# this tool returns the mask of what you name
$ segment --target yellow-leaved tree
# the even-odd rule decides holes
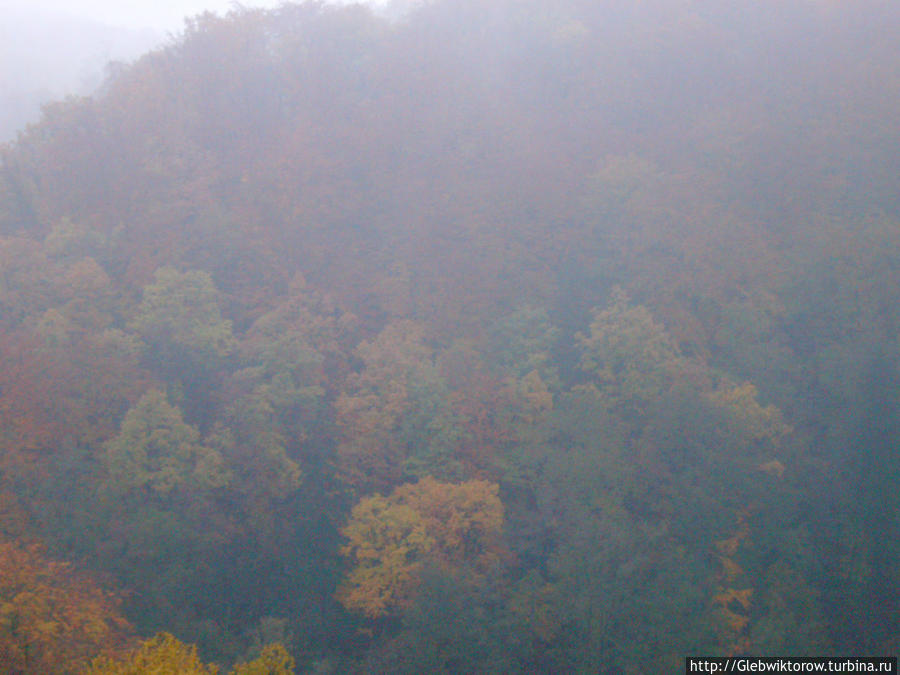
[[[414,595],[419,581],[419,573],[425,562],[431,560],[448,569],[458,569],[464,565],[476,573],[486,570],[504,551],[501,540],[504,512],[496,484],[477,480],[457,484],[443,483],[426,476],[416,483],[400,486],[387,497],[376,495],[362,499],[352,511],[349,522],[341,533],[349,540],[340,552],[354,565],[337,592],[337,599],[348,609],[360,612],[370,618],[378,618],[402,609]]]
[[[434,546],[434,540],[426,532],[422,517],[412,508],[380,495],[362,499],[353,509],[349,522],[341,532],[349,541],[340,551],[355,564],[337,593],[338,600],[348,609],[361,612],[372,619],[384,615],[407,602],[415,586],[418,572],[424,559]]]
[[[750,381],[742,384],[721,386],[709,395],[710,402],[728,412],[745,434],[749,442],[763,452],[772,452],[779,449],[784,439],[792,432],[792,428],[784,421],[781,411],[773,405],[764,406],[758,402],[759,391]]]
[[[82,671],[83,675],[218,675],[219,667],[214,664],[204,664],[198,656],[196,646],[184,643],[168,633],[160,633],[152,638],[144,641],[135,649],[121,658],[100,657],[94,660],[90,667]],[[272,643],[263,648],[261,655],[252,661],[236,665],[230,672],[230,675],[293,675],[296,662],[281,643]]]
[[[187,645],[168,633],[161,633],[141,643],[139,647],[122,659],[103,657],[96,659],[89,668],[83,671],[83,675],[145,675],[149,673],[156,675],[217,675],[218,667],[214,665],[205,665],[198,659],[196,645]]]
[[[393,498],[400,504],[409,506],[422,518],[426,533],[435,540],[434,554],[440,562],[450,566],[466,564],[482,571],[502,555],[501,536],[505,511],[498,495],[499,489],[497,484],[481,480],[466,481],[458,484],[442,483],[427,476],[416,483],[401,486],[394,491]]]

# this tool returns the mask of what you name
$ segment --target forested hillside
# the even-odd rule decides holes
[[[69,94],[84,94],[96,88],[103,80],[108,61],[132,60],[162,41],[164,36],[150,29],[144,30],[111,27],[86,18],[78,18],[65,12],[65,3],[60,2],[58,11],[42,9],[37,2],[22,3],[17,9],[15,0],[5,0],[0,7],[0,144],[14,139],[19,131],[39,116],[41,105]]]
[[[900,198],[900,4],[875,0],[761,0],[736,3],[689,0],[431,0],[398,19],[315,3],[196,17],[171,44],[115,71],[94,96],[57,103],[2,153],[0,169],[0,671],[17,673],[125,673],[167,665],[173,672],[296,673],[676,673],[688,655],[896,654],[900,645]]]

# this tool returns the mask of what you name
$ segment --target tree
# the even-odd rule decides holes
[[[747,632],[754,592],[754,588],[748,585],[745,571],[737,561],[738,552],[749,540],[748,510],[738,513],[737,526],[732,536],[715,542],[716,556],[720,565],[712,603],[721,647],[726,654],[731,655],[746,653],[749,646]]]
[[[130,625],[118,611],[119,600],[116,595],[100,587],[93,578],[76,570],[70,564],[47,558],[40,544],[0,539],[0,662],[6,672],[62,673],[76,670],[101,651],[113,650],[122,645],[130,630]]]
[[[67,424],[69,434],[75,435],[83,446],[95,448],[115,434],[124,414],[150,386],[151,380],[149,373],[140,366],[140,354],[144,345],[138,338],[114,328],[90,333],[59,350],[59,359],[65,359],[70,367],[67,379],[60,383],[64,387],[61,396],[70,412]]]
[[[442,480],[462,480],[466,473],[459,451],[467,438],[447,383],[439,369],[429,362],[417,368],[408,378],[406,406],[398,421],[395,437],[402,451],[403,478],[435,476]]]
[[[214,664],[205,664],[198,658],[196,646],[182,642],[169,633],[163,632],[143,642],[128,654],[121,658],[102,657],[95,659],[87,669],[81,671],[80,675],[185,675],[218,675],[219,667]],[[264,646],[260,656],[248,662],[235,665],[229,675],[294,675],[295,660],[279,642]]]
[[[281,643],[273,643],[264,647],[260,656],[246,663],[236,665],[231,671],[231,675],[293,675],[296,664],[294,659]]]
[[[396,612],[408,604],[419,582],[419,573],[425,561],[430,559],[450,571],[464,568],[475,573],[484,573],[502,558],[504,551],[501,540],[503,508],[498,496],[498,486],[484,481],[470,481],[458,484],[445,484],[426,476],[417,483],[400,486],[388,497],[377,495],[363,499],[354,508],[342,534],[350,541],[340,550],[355,566],[348,574],[337,595],[340,602],[349,609],[360,611],[372,619]]]
[[[674,382],[681,358],[676,344],[663,327],[655,321],[646,307],[632,304],[626,292],[618,287],[613,291],[612,304],[604,310],[596,310],[587,335],[579,335],[582,352],[581,366],[584,370],[593,374],[602,392],[623,409],[629,421],[644,419],[649,403],[659,398]]]
[[[410,387],[418,369],[431,363],[432,349],[426,344],[424,325],[404,319],[388,325],[373,341],[360,344],[356,351],[364,366],[362,371],[349,376],[345,387],[335,403],[336,420],[340,435],[340,442],[337,451],[341,479],[360,490],[370,488],[387,489],[401,482],[406,451],[397,435],[398,426],[409,407]]]
[[[417,574],[425,558],[435,545],[434,539],[426,531],[422,516],[409,506],[379,495],[362,499],[353,509],[348,524],[341,532],[349,541],[340,550],[354,565],[335,596],[346,608],[361,612],[369,618],[376,618],[395,612],[409,601],[417,582]]]
[[[162,267],[156,271],[153,282],[144,287],[142,300],[133,319],[129,323],[129,328],[139,334],[153,348],[152,357],[156,364],[174,375],[184,377],[198,368],[203,372],[232,352],[236,345],[231,322],[222,316],[217,291],[209,274],[196,270],[180,272],[171,267]]]
[[[510,536],[517,552],[534,572],[515,597],[515,610],[530,612],[530,630],[546,641],[544,670],[556,672],[669,672],[675,668],[688,643],[700,651],[711,641],[704,590],[707,548],[685,541],[674,533],[671,487],[642,462],[641,451],[634,449],[629,427],[610,410],[608,400],[592,384],[562,394],[544,424],[545,442],[535,450],[531,480],[519,487],[530,491],[521,499]],[[691,512],[688,517],[699,520],[707,514]]]
[[[110,475],[110,486],[114,491],[126,492],[146,487],[161,496],[176,490],[210,489],[225,486],[230,478],[219,453],[201,443],[198,430],[184,422],[180,411],[169,403],[164,393],[154,389],[147,392],[127,413],[117,436],[105,444],[105,463]]]
[[[161,675],[216,675],[220,671],[216,665],[204,665],[198,657],[196,646],[184,644],[169,633],[160,633],[154,637],[143,642],[140,646],[123,659],[101,658],[95,660],[90,667],[83,671],[81,675],[143,675],[150,673]]]
[[[531,640],[523,637],[524,624],[508,612],[506,581],[500,573],[477,579],[454,573],[431,564],[423,569],[418,593],[403,614],[399,632],[387,637],[370,652],[361,672],[449,675],[459,673],[496,674],[522,672],[547,672],[528,663],[527,658],[536,647]]]
[[[343,344],[353,320],[326,297],[309,288],[299,276],[291,286],[289,296],[253,323],[237,352],[242,368],[231,375],[224,385],[226,404],[220,418],[216,438],[223,443],[223,453],[239,467],[239,473],[246,478],[239,486],[252,496],[283,497],[293,492],[300,484],[303,468],[300,456],[310,436],[309,428],[320,421],[325,411],[325,394],[337,390],[339,380],[347,367]]]
[[[56,265],[46,256],[46,252],[39,242],[23,237],[2,237],[0,241],[0,315],[3,324],[7,330],[16,327],[27,317],[34,317],[52,306],[58,290],[59,271]]]
[[[514,377],[502,378],[490,372],[489,366],[470,342],[459,340],[440,353],[437,360],[440,371],[450,390],[448,396],[457,431],[455,454],[464,471],[465,477],[494,478],[500,474],[502,453],[515,440],[514,423],[518,415],[530,407],[524,399],[518,397],[517,384]]]
[[[35,335],[0,333],[0,416],[4,420],[0,430],[0,467],[14,474],[42,468],[47,456],[54,451],[67,431],[72,420],[61,396],[61,383],[69,380],[70,372],[69,364],[63,361],[59,352],[47,349]]]
[[[297,275],[290,284],[287,294],[269,311],[258,318],[249,329],[240,349],[241,360],[251,359],[264,365],[267,373],[299,369],[299,373],[308,383],[326,388],[331,393],[335,393],[349,371],[350,349],[355,342],[357,319],[329,295],[318,290],[306,281],[301,275]]]
[[[466,565],[483,572],[499,561],[504,552],[501,539],[504,516],[504,509],[499,497],[499,485],[481,480],[472,480],[456,484],[442,483],[427,475],[417,482],[401,486],[393,492],[392,497],[397,503],[408,506],[421,516],[426,533],[434,539],[435,545],[433,550],[439,562],[451,568]]]
[[[721,387],[709,395],[710,400],[717,406],[724,409],[733,417],[735,426],[741,429],[746,434],[748,441],[762,451],[772,452],[780,448],[784,438],[793,430],[784,421],[780,410],[772,405],[763,407],[758,400],[758,390],[752,383],[746,382],[736,386]]]
[[[559,379],[558,368],[553,364],[552,351],[559,340],[560,330],[551,323],[546,309],[529,304],[524,304],[510,314],[498,320],[491,332],[489,346],[490,362],[516,378],[521,378],[533,373],[539,374],[544,381],[558,389]]]
[[[771,565],[762,577],[756,604],[761,609],[749,629],[750,652],[761,655],[800,656],[816,653],[823,654],[827,652],[827,643],[824,618],[820,607],[819,594],[798,571],[784,561],[779,560]]]

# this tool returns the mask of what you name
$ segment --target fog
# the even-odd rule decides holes
[[[389,673],[678,673],[689,656],[892,656],[900,645],[900,197],[900,4],[887,2],[647,0],[434,0],[383,7],[306,3],[199,15],[158,42],[81,18],[85,40],[23,17],[1,48],[26,53],[56,78],[41,113],[23,112],[0,152],[0,670],[21,673],[191,672],[350,674]],[[57,43],[92,56],[58,65],[46,57]],[[37,91],[38,79],[12,69],[20,91]],[[60,98],[69,81],[91,95]],[[122,59],[98,77],[95,65],[109,57]]]
[[[52,0],[3,0],[0,4],[0,143],[11,140],[29,123],[38,120],[41,105],[68,96],[90,95],[104,79],[109,62],[130,62],[144,53],[162,45],[183,31],[186,19],[207,12],[223,15],[240,5],[232,1],[120,2]],[[245,6],[274,8],[283,3],[271,0],[267,2],[244,3]],[[372,0],[371,6],[386,8],[386,3]]]
[[[14,16],[26,12],[49,17],[66,17],[76,20],[89,21],[113,27],[140,30],[148,29],[161,33],[181,31],[185,19],[208,11],[218,14],[226,14],[236,6],[274,8],[282,4],[279,0],[262,0],[251,3],[236,3],[232,0],[158,0],[154,2],[140,0],[124,3],[111,0],[54,0],[5,0],[0,8]]]

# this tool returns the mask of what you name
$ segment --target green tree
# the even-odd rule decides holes
[[[364,366],[363,370],[348,377],[344,388],[335,403],[336,420],[340,436],[337,452],[341,479],[358,489],[375,488],[388,489],[402,481],[407,450],[397,432],[404,416],[410,408],[410,390],[418,370],[430,364],[433,357],[433,351],[426,341],[424,325],[404,319],[390,324],[373,341],[360,344],[356,351]]]
[[[171,267],[162,267],[156,271],[153,282],[144,287],[142,301],[128,327],[139,334],[155,351],[154,356],[159,363],[169,363],[176,368],[183,368],[186,362],[195,368],[230,355],[236,346],[231,322],[222,316],[217,291],[208,273],[196,270],[181,272]]]
[[[828,653],[824,618],[821,608],[819,592],[791,566],[783,561],[778,561],[771,565],[762,578],[758,602],[760,610],[749,631],[750,651],[758,654],[786,656],[798,656]]]
[[[628,425],[611,413],[607,399],[591,385],[562,395],[547,422],[546,444],[536,461],[535,478],[531,488],[537,512],[519,512],[513,536],[527,539],[525,546],[515,541],[513,545],[547,580],[532,581],[532,589],[517,599],[517,609],[531,608],[530,628],[546,640],[547,671],[621,673],[666,672],[673,670],[690,644],[698,651],[713,644],[704,592],[708,540],[698,544],[683,540],[672,523],[673,511],[671,489],[652,465],[645,465],[640,451],[635,450]],[[701,520],[706,514],[691,512],[691,520]]]
[[[409,477],[433,476],[443,480],[460,480],[464,478],[464,469],[456,453],[463,440],[464,433],[460,417],[453,409],[449,387],[438,368],[428,362],[418,367],[408,378],[406,409],[399,420],[396,436],[402,447],[405,458],[403,462],[404,476]]]
[[[231,671],[230,675],[293,675],[296,664],[294,659],[280,642],[264,646],[259,657],[248,662],[236,665]]]
[[[290,297],[253,323],[237,353],[241,367],[225,383],[226,401],[215,436],[224,453],[237,465],[244,479],[239,488],[257,496],[285,497],[299,486],[303,471],[298,459],[309,437],[309,428],[322,419],[327,385],[337,386],[327,380],[326,363],[335,371],[339,359],[341,324],[337,310],[325,298],[305,287],[301,279],[292,284]]]
[[[371,651],[361,672],[449,675],[457,673],[474,673],[493,674],[527,672],[550,672],[540,668],[528,667],[533,645],[521,632],[526,628],[507,611],[505,580],[496,575],[485,578],[473,578],[431,565],[423,569],[418,594],[403,614],[399,631]]]
[[[594,375],[602,393],[621,409],[629,421],[638,421],[645,418],[647,406],[671,387],[678,371],[684,364],[676,344],[663,326],[656,322],[647,308],[641,305],[633,305],[625,291],[617,287],[613,292],[612,303],[605,310],[596,310],[587,335],[579,335],[582,352],[581,366],[584,370]]]
[[[559,383],[558,369],[553,362],[553,350],[560,337],[560,331],[551,323],[546,309],[529,304],[524,304],[513,312],[499,320],[492,330],[489,343],[490,363],[495,364],[514,377],[521,378],[536,371],[546,383],[557,390]]]
[[[169,403],[164,393],[155,389],[147,392],[126,414],[118,434],[105,445],[105,463],[110,475],[110,486],[114,491],[125,492],[146,487],[163,496],[175,490],[208,489],[222,487],[229,482],[229,474],[218,452],[202,444],[199,431],[184,421],[180,410]]]

